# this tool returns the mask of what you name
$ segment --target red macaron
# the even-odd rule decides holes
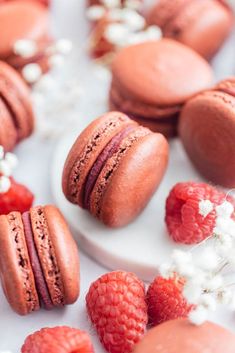
[[[34,116],[30,96],[30,92],[28,87],[17,72],[7,64],[0,61],[0,143],[6,151],[12,150],[16,144],[32,134],[34,127]]]
[[[21,0],[21,1],[14,0],[2,3],[0,6],[0,59],[5,61],[18,70],[21,71],[26,64],[33,63],[39,64],[43,72],[47,71],[49,67],[47,48],[51,42],[51,38],[49,34],[49,16],[47,8],[38,1]],[[32,54],[26,55],[20,55],[15,49],[16,43],[21,40],[28,40],[35,44],[36,48]]]
[[[63,173],[63,191],[68,200],[75,204],[90,211],[90,213],[107,225],[111,227],[118,227],[123,226],[131,222],[143,209],[146,205],[163,178],[166,169],[168,158],[168,144],[163,135],[153,133],[148,129],[140,126],[125,115],[119,112],[110,112],[92,122],[80,135],[73,146],[66,160]]]
[[[71,304],[75,302],[79,295],[79,265],[78,250],[67,225],[62,215],[58,209],[51,205],[42,207],[42,206],[34,207],[22,215],[18,212],[13,212],[7,215],[0,216],[0,275],[3,288],[6,297],[13,310],[21,315],[25,315],[37,310],[42,306],[49,311],[54,307],[61,307],[67,304]]]
[[[127,47],[119,52],[113,62],[112,69],[112,82],[110,90],[110,108],[124,112],[139,123],[151,129],[162,133],[169,137],[176,136],[178,117],[184,103],[193,95],[211,86],[213,79],[213,74],[211,69],[207,62],[195,52],[189,48],[175,41],[168,39],[164,39],[159,41],[151,41]]]
[[[175,320],[169,321],[157,326],[149,331],[140,343],[137,344],[132,353],[207,353],[234,353],[235,349],[235,335],[231,332],[220,326],[210,322],[207,322],[198,326],[192,324],[186,319],[179,319]]]
[[[223,81],[217,85],[214,89],[209,90],[197,95],[187,102],[181,113],[179,125],[179,134],[185,148],[191,160],[200,173],[211,182],[230,188],[235,187],[235,109],[235,78],[231,78]]]
[[[215,0],[160,0],[152,7],[147,16],[147,20],[150,25],[157,25],[162,29],[164,37],[172,38],[192,48],[205,58],[210,59],[215,55],[222,45],[232,29],[234,18],[232,11],[226,4],[225,1]]]

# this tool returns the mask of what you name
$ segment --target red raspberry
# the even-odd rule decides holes
[[[145,332],[147,323],[147,306],[145,300],[145,291],[144,284],[134,274],[120,271],[105,274],[92,284],[86,297],[87,309],[89,316],[97,331],[101,342],[109,353],[131,353],[134,345],[141,339]]]
[[[212,235],[215,226],[216,216],[215,208],[205,217],[199,213],[199,203],[203,200],[210,200],[216,207],[225,201],[226,197],[224,193],[205,183],[186,182],[184,183],[179,183],[174,186],[169,195],[166,202],[166,215],[165,220],[169,233],[175,242],[187,244],[194,244],[202,241]],[[228,197],[227,200],[234,203],[233,199]]]
[[[29,210],[32,205],[34,198],[34,196],[28,188],[21,184],[16,183],[14,179],[12,177],[11,180],[11,186],[8,192],[4,193],[0,193],[0,214],[7,214],[13,211],[17,211],[23,213]]]
[[[21,349],[21,353],[85,353],[94,353],[93,347],[89,337],[87,333],[73,328],[62,326],[60,327],[48,328],[44,328],[28,336],[25,341]]]
[[[148,313],[149,317],[149,323],[153,325],[157,325],[165,321],[180,318],[187,317],[189,313],[193,308],[194,306],[188,304],[182,293],[183,288],[185,283],[185,280],[176,276],[173,278],[166,279],[158,276],[152,283],[149,287],[147,294]]]

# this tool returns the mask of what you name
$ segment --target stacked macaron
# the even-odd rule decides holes
[[[181,113],[179,128],[179,134],[187,153],[195,166],[201,173],[205,177],[213,183],[222,185],[229,188],[235,188],[235,113],[234,109],[235,105],[235,78],[231,78],[218,83],[214,88],[197,95],[187,102]]]
[[[21,315],[25,315],[37,310],[42,306],[48,310],[54,307],[59,307],[75,302],[79,294],[79,262],[77,248],[66,223],[62,215],[56,207],[52,206],[37,206],[22,215],[18,212],[13,212],[7,215],[0,216],[0,276],[4,292],[9,303],[16,312]]]
[[[139,125],[122,113],[116,112],[111,112],[97,119],[93,122],[83,131],[74,144],[66,160],[63,173],[63,190],[65,195],[70,202],[77,204],[81,207],[87,209],[96,217],[110,227],[118,227],[123,226],[131,222],[143,209],[146,205],[161,181],[166,169],[168,158],[168,144],[164,137],[160,134],[152,133],[150,130]]]
[[[159,41],[153,41],[130,46],[119,52],[114,61],[112,67],[112,83],[110,91],[110,105],[111,109],[119,110],[129,115],[132,119],[154,131],[158,131],[169,137],[175,136],[177,132],[178,117],[184,103],[193,95],[209,87],[212,83],[213,77],[212,70],[205,60],[192,50],[181,44],[169,39],[164,39]]]
[[[5,63],[0,61],[0,145],[2,145],[7,152],[13,149],[17,143],[29,136],[32,132],[34,127],[34,117],[31,103],[29,90],[27,86],[15,70]]]
[[[231,32],[234,19],[232,11],[228,6],[225,1],[217,0],[205,0],[201,1],[195,0],[158,0],[150,11],[147,17],[148,24],[159,26],[162,30],[165,37],[172,38],[192,48],[207,59],[211,59],[221,47],[229,33]]]
[[[47,8],[38,1],[21,0],[23,1],[13,0],[15,1],[8,1],[0,4],[0,59],[5,61],[18,70],[21,71],[26,64],[35,63],[41,67],[42,71],[46,71],[48,68],[48,55],[47,48],[51,41],[49,34],[49,16]]]

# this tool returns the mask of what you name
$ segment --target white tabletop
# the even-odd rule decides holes
[[[21,317],[14,313],[9,307],[0,289],[0,352],[5,350],[14,353],[20,352],[20,348],[26,336],[36,330],[46,326],[67,325],[77,327],[86,330],[91,334],[93,342],[95,346],[96,353],[102,353],[104,351],[99,343],[96,335],[87,318],[85,307],[85,296],[91,282],[107,271],[80,251],[81,265],[81,294],[77,303],[62,310],[57,310],[50,312],[42,311],[34,313],[27,317]],[[35,204],[42,204],[53,203],[53,199],[50,186],[50,169],[52,162],[54,150],[57,142],[55,139],[51,140],[43,140],[39,135],[35,135],[20,145],[16,150],[20,163],[15,175],[16,179],[28,185],[35,194],[36,197]],[[77,49],[75,57],[79,55],[78,51],[84,44],[86,29],[84,14],[84,0],[54,0],[52,12],[53,16],[53,27],[57,36],[68,37],[73,40]],[[227,47],[225,56],[222,61],[216,60],[215,65],[217,72],[217,78],[224,77],[232,74],[235,68],[235,51]],[[84,125],[93,117],[87,112],[87,121],[82,121],[77,123]],[[97,116],[100,112],[100,108],[97,105]],[[81,66],[81,62],[78,60],[76,65]],[[82,112],[81,119],[84,119],[84,112]],[[88,77],[88,81],[94,78]],[[84,76],[80,79],[84,81]]]

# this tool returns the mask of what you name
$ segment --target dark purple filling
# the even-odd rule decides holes
[[[112,157],[112,155],[116,153],[122,141],[134,128],[133,126],[128,126],[123,130],[112,138],[111,140],[102,151],[93,165],[88,175],[85,183],[84,192],[83,204],[86,209],[90,209],[90,198],[92,191],[99,176],[102,170],[108,159]]]
[[[25,235],[28,250],[32,268],[34,275],[37,290],[40,300],[41,304],[45,307],[46,310],[49,310],[53,308],[53,304],[51,300],[46,281],[43,272],[36,248],[34,240],[32,228],[30,216],[29,212],[25,212],[22,216],[22,220],[24,225]]]

